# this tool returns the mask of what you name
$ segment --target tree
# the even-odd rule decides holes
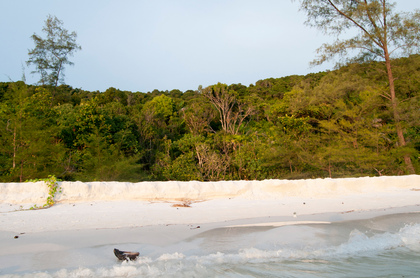
[[[191,134],[196,135],[204,134],[212,131],[211,122],[214,121],[217,116],[216,113],[217,113],[211,106],[211,104],[207,103],[205,98],[201,97],[197,97],[192,100],[189,105],[182,109],[183,114],[182,115],[185,122]]]
[[[41,76],[39,83],[43,85],[52,85],[56,87],[59,82],[64,84],[64,65],[73,65],[73,63],[67,59],[68,57],[73,55],[77,50],[81,50],[81,46],[76,43],[77,34],[74,31],[70,33],[69,31],[63,28],[63,22],[58,19],[57,17],[49,15],[42,30],[48,36],[44,39],[34,33],[31,37],[35,44],[35,48],[28,51],[29,59],[27,65],[35,64],[36,70],[31,73],[39,73]]]
[[[65,151],[64,146],[59,139],[57,135],[58,131],[56,119],[58,115],[55,110],[50,108],[51,94],[43,88],[37,88],[34,93],[30,91],[27,85],[20,81],[11,85],[10,89],[5,96],[6,100],[0,103],[0,165],[2,169],[0,172],[0,179],[6,181],[18,181],[22,182],[27,179],[42,178],[50,174],[59,176],[63,171],[62,161]]]
[[[229,89],[227,85],[219,83],[217,84],[203,89],[202,94],[205,98],[207,98],[214,107],[219,113],[221,125],[224,132],[235,135],[239,133],[239,129],[246,118],[254,113],[253,107],[238,99],[236,91]]]
[[[385,98],[389,99],[400,147],[407,146],[400,120],[399,105],[395,90],[392,63],[392,58],[412,53],[420,48],[420,11],[401,14],[393,12],[395,5],[386,0],[300,0],[301,8],[307,15],[306,25],[318,28],[326,34],[337,35],[336,42],[329,44],[323,44],[316,52],[320,55],[312,63],[316,65],[330,60],[336,56],[346,58],[349,51],[356,54],[354,58],[346,60],[350,62],[362,62],[376,60],[382,60],[386,67],[385,71],[388,81],[389,93],[383,94]],[[408,173],[415,173],[415,172],[409,153],[403,155]],[[355,29],[358,33],[353,37],[339,40],[338,36],[342,34],[346,35],[349,29]]]

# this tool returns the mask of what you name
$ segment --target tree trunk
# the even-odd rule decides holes
[[[389,84],[391,101],[392,105],[392,110],[396,128],[398,139],[399,147],[403,147],[406,146],[406,143],[400,121],[399,113],[397,108],[398,104],[398,101],[396,97],[395,90],[394,81],[389,53],[385,47],[385,60],[387,71],[387,73]],[[407,169],[408,173],[415,174],[415,170],[413,165],[409,154],[405,154],[404,159]]]
[[[22,184],[23,180],[23,162],[21,159],[20,164],[20,172],[19,179]]]
[[[17,149],[16,136],[17,138],[16,133],[16,126],[14,127],[13,140],[13,167],[12,166],[13,170],[16,166],[16,155]]]

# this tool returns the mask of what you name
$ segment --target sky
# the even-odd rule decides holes
[[[163,91],[177,89],[184,91],[197,89],[200,84],[204,87],[218,83],[251,85],[261,79],[282,77],[297,74],[302,75],[334,68],[332,63],[310,68],[309,64],[315,57],[317,48],[326,42],[331,42],[334,38],[323,35],[320,31],[304,25],[306,18],[304,13],[299,10],[299,1],[282,0],[71,0],[0,0],[1,15],[0,20],[0,82],[19,81],[25,75],[27,84],[35,84],[39,79],[39,75],[30,73],[36,68],[27,66],[28,50],[34,48],[34,43],[30,37],[35,33],[45,38],[42,29],[49,14],[62,20],[64,29],[77,32],[77,43],[83,48],[68,59],[75,64],[65,68],[65,83],[75,88],[91,91],[104,91],[110,87],[135,92],[148,92],[157,89]],[[420,8],[419,0],[398,0],[396,10],[409,11]]]

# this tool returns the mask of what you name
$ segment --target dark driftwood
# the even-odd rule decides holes
[[[114,249],[114,253],[115,255],[118,259],[123,261],[124,260],[128,261],[129,260],[135,260],[139,256],[139,252],[135,252],[121,251],[117,249]]]

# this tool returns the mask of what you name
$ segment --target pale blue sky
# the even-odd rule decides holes
[[[305,17],[304,13],[299,11],[298,1],[293,3],[288,0],[73,0],[0,0],[0,9],[2,13],[0,20],[0,81],[21,80],[23,64],[27,83],[34,84],[40,77],[30,73],[34,68],[26,68],[27,53],[34,45],[30,37],[33,33],[44,36],[41,30],[48,14],[54,15],[64,22],[64,27],[70,31],[76,31],[78,35],[77,41],[83,49],[70,58],[76,65],[67,67],[65,82],[73,87],[93,91],[104,91],[111,86],[123,90],[146,92],[154,89],[163,90],[179,89],[183,91],[220,82],[229,84],[241,83],[247,86],[261,79],[316,72],[332,68],[331,64],[310,68],[309,63],[314,57],[316,49],[324,42],[333,39],[324,36],[318,31],[304,25]],[[397,2],[397,11],[409,11],[420,8],[419,0],[401,0]]]

